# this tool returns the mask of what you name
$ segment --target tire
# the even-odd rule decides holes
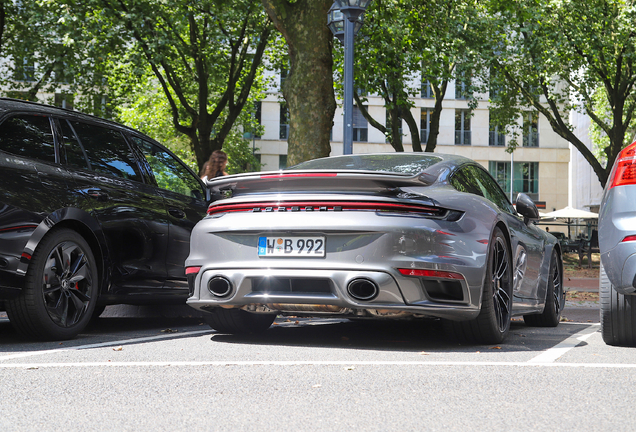
[[[510,248],[501,229],[495,228],[489,247],[486,274],[483,287],[481,311],[478,316],[472,320],[455,322],[446,320],[445,324],[446,332],[459,340],[471,343],[488,344],[494,344],[502,342],[506,338],[510,327],[512,304],[512,272]]]
[[[83,237],[73,230],[64,228],[53,230],[45,236],[33,254],[27,273],[24,287],[20,295],[15,299],[7,301],[7,313],[11,323],[19,333],[27,337],[42,340],[66,340],[76,337],[88,324],[92,316],[96,303],[98,291],[98,279],[96,263],[92,251]]]
[[[551,256],[550,267],[548,278],[548,283],[546,295],[546,299],[543,313],[539,314],[525,315],[523,316],[525,324],[529,326],[542,327],[555,327],[559,324],[565,303],[565,293],[563,283],[563,264],[557,252],[553,251]]]
[[[614,289],[605,272],[601,263],[600,274],[600,300],[601,304],[600,317],[602,338],[606,344],[616,346],[632,347],[636,346],[636,296],[620,294]]]
[[[240,334],[260,333],[266,331],[272,324],[277,315],[275,314],[257,314],[248,312],[238,309],[232,309],[216,308],[206,314],[204,318],[207,323],[214,329],[221,333]]]

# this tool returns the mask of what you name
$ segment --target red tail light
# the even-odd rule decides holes
[[[616,186],[636,184],[636,142],[634,142],[619,153],[610,176],[610,189]]]
[[[411,214],[427,216],[440,217],[444,216],[448,210],[445,209],[423,205],[366,201],[364,202],[342,201],[279,201],[272,202],[225,204],[221,202],[217,204],[211,204],[207,211],[208,215],[232,212],[251,212],[255,213],[264,212],[297,212],[352,211],[367,211]]]
[[[430,277],[448,279],[452,279],[463,280],[464,278],[461,274],[452,272],[444,271],[431,270],[419,269],[399,269],[399,272],[403,275],[407,276],[424,277]]]
[[[185,270],[185,274],[188,275],[196,274],[200,271],[201,267],[202,266],[197,266],[195,267],[186,267]]]
[[[621,241],[623,242],[627,242],[636,241],[636,235],[631,235],[626,237]]]

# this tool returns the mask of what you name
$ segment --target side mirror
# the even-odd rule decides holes
[[[540,218],[538,210],[534,202],[525,194],[519,193],[517,197],[516,204],[516,209],[519,214],[523,216],[526,224],[531,220],[537,220]]]

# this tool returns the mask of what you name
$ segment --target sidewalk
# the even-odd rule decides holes
[[[599,278],[584,278],[564,277],[564,285],[565,291],[577,291],[594,292],[598,292],[599,288]]]

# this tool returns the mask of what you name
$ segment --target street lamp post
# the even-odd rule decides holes
[[[335,0],[328,14],[328,25],[333,34],[344,44],[344,93],[343,108],[344,112],[343,137],[343,154],[353,154],[353,102],[354,80],[353,67],[354,69],[354,41],[355,35],[363,23],[363,14],[371,0]]]

